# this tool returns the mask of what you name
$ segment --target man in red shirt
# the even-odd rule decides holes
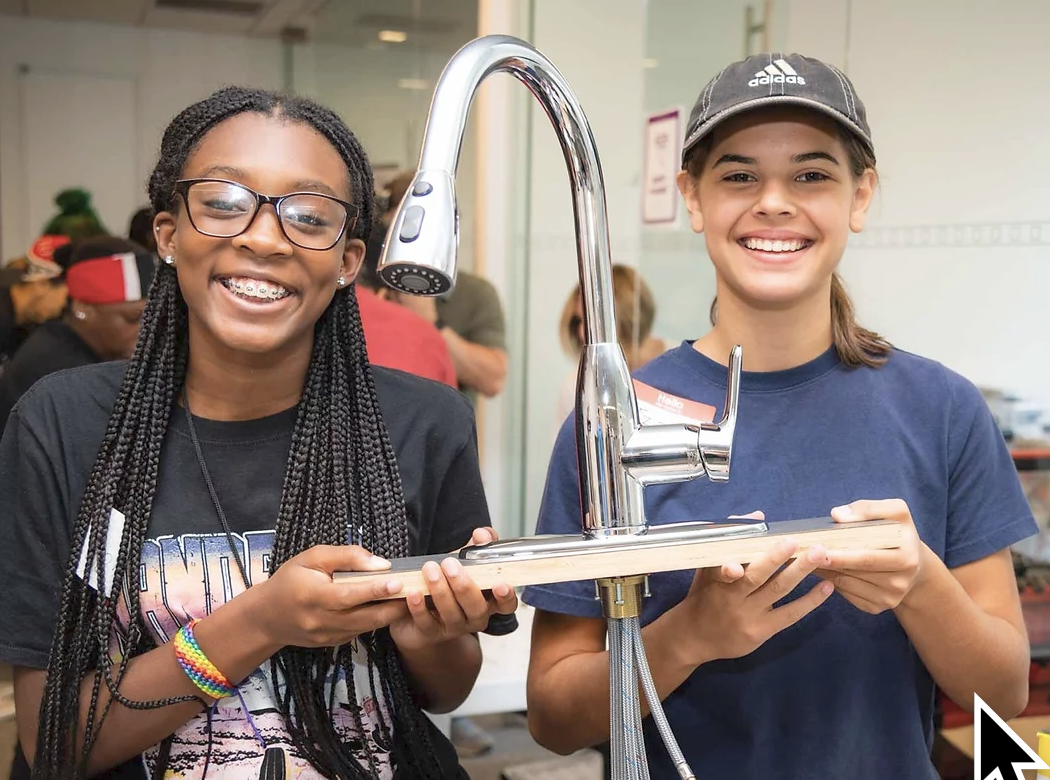
[[[396,302],[397,293],[383,286],[376,272],[379,256],[384,238],[378,226],[374,231],[363,264],[356,280],[356,290],[369,358],[372,364],[400,370],[457,387],[457,377],[447,345],[435,325],[416,312]]]

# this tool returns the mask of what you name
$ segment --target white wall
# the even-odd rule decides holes
[[[92,191],[104,223],[112,232],[124,234],[131,213],[146,203],[145,182],[155,162],[163,129],[179,110],[227,83],[275,89],[287,87],[282,43],[245,37],[0,16],[0,258],[7,260],[22,254],[54,211],[51,199],[59,187],[81,185]],[[330,45],[297,46],[290,77],[291,86],[334,107],[357,134],[373,162],[414,168],[431,93],[398,88],[398,78],[409,76],[435,81],[448,56],[409,50],[366,50]],[[120,115],[118,132],[134,139],[127,150],[128,157],[83,164],[78,176],[67,174],[62,155],[27,158],[27,151],[67,148],[77,123],[98,131],[116,120],[106,112],[107,106]],[[58,106],[46,116],[61,117],[73,126],[48,128],[48,122],[24,112],[27,77],[56,77],[84,85],[87,92],[73,106]],[[460,192],[464,236],[473,230],[473,143],[469,135],[462,154],[463,186]],[[105,100],[115,89],[92,90],[91,81],[128,91],[130,101]],[[464,243],[463,267],[472,267],[472,244]],[[35,134],[30,144],[26,137],[28,129]]]
[[[22,157],[25,146],[20,66],[27,66],[30,73],[101,78],[130,82],[134,97],[135,146],[126,150],[131,161],[113,160],[114,166],[122,169],[130,164],[138,189],[112,198],[105,178],[69,183],[83,186],[94,192],[104,222],[112,232],[123,233],[132,212],[146,202],[145,183],[156,157],[163,128],[179,110],[224,84],[236,83],[271,88],[280,87],[282,62],[279,43],[237,37],[0,16],[0,231],[0,256],[5,260],[22,255],[43,226],[33,215],[54,213],[50,203],[26,203],[27,177],[44,175],[51,179],[61,179],[61,171],[27,171]],[[89,99],[66,121],[102,127],[114,120]],[[36,145],[47,145],[37,137]]]
[[[1050,5],[1042,0],[957,0],[949,9],[934,0],[882,0],[878,3],[853,2],[847,31],[844,0],[792,0],[789,49],[815,52],[846,68],[868,110],[883,180],[869,229],[852,242],[842,268],[864,322],[878,329],[903,348],[938,359],[979,384],[1007,389],[1050,405],[1050,154],[1045,132],[1050,123],[1050,93],[1041,72],[1045,42],[1050,36]]]
[[[308,78],[312,83],[311,92],[336,110],[352,125],[363,141],[367,138],[369,154],[375,164],[416,162],[436,75],[451,55],[401,51],[391,48],[376,50],[355,49],[329,44],[315,44],[305,48],[295,81]],[[423,90],[400,89],[398,81],[414,70],[413,76],[427,80],[431,88]],[[412,68],[406,58],[418,64]],[[306,55],[313,61],[306,64]]]

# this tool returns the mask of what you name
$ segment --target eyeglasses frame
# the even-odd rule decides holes
[[[180,195],[186,207],[186,213],[192,227],[200,234],[215,238],[234,238],[247,232],[253,224],[263,206],[268,204],[273,206],[282,235],[294,246],[311,251],[327,251],[335,247],[344,236],[355,227],[360,212],[356,205],[327,194],[309,191],[298,191],[278,196],[264,195],[239,182],[218,178],[204,177],[178,180],[175,184],[174,193]],[[254,196],[256,204],[255,209],[245,227],[234,235],[218,235],[204,231],[194,223],[188,199],[188,191],[194,184],[207,182],[232,185],[241,188]],[[328,247],[320,248],[303,246],[289,236],[281,218],[280,207],[285,200],[299,195],[310,195],[335,201],[344,207],[346,214],[342,225],[335,239]]]

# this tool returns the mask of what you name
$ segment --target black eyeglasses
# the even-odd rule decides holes
[[[233,238],[248,230],[263,204],[274,206],[283,235],[294,245],[306,249],[323,251],[333,248],[357,220],[357,208],[352,204],[324,194],[309,192],[298,192],[277,196],[262,195],[241,184],[221,179],[202,178],[181,180],[176,183],[175,190],[184,200],[191,225],[201,234],[218,238]]]

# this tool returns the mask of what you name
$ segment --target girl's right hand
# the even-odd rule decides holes
[[[305,551],[287,561],[267,580],[249,591],[260,590],[261,622],[275,646],[330,647],[347,643],[358,636],[381,628],[409,615],[405,599],[379,600],[401,593],[403,585],[395,575],[372,583],[336,582],[331,578],[335,571],[381,571],[390,568],[390,562],[372,554],[360,546],[325,546],[321,545]]]
[[[698,570],[687,596],[673,611],[684,613],[677,616],[678,624],[692,629],[683,633],[689,664],[698,666],[708,661],[742,657],[752,652],[777,633],[796,623],[823,603],[834,590],[830,583],[822,582],[804,595],[782,606],[774,607],[775,603],[789,595],[804,578],[826,563],[827,555],[823,547],[814,547],[785,566],[797,552],[796,543],[783,539],[768,554],[744,567],[738,564]]]

